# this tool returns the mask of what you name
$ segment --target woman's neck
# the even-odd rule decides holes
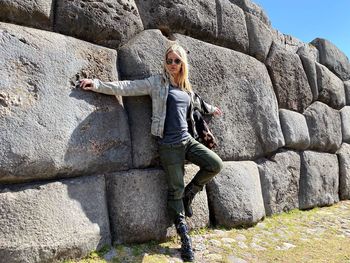
[[[179,75],[175,75],[177,76],[172,76],[171,84],[178,87],[179,85]]]

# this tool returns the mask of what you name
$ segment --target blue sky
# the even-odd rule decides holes
[[[346,54],[350,60],[350,0],[264,0],[251,0],[263,8],[269,17],[273,27],[283,33],[295,36],[296,37],[304,42],[310,42],[317,37],[324,38],[330,41]]]

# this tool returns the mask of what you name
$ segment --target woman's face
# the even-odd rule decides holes
[[[176,76],[180,73],[181,69],[182,63],[180,56],[179,56],[174,52],[172,51],[167,54],[166,65],[168,71],[171,75],[175,77]]]

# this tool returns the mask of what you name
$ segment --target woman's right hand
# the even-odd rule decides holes
[[[93,80],[91,79],[82,79],[81,81],[80,79],[80,84],[79,84],[82,89],[87,90],[91,90],[93,86]]]

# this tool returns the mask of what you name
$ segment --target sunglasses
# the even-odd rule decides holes
[[[174,59],[168,59],[166,60],[166,64],[169,65],[173,64],[173,62],[177,65],[181,64],[181,60],[177,58],[177,59],[172,60]]]

